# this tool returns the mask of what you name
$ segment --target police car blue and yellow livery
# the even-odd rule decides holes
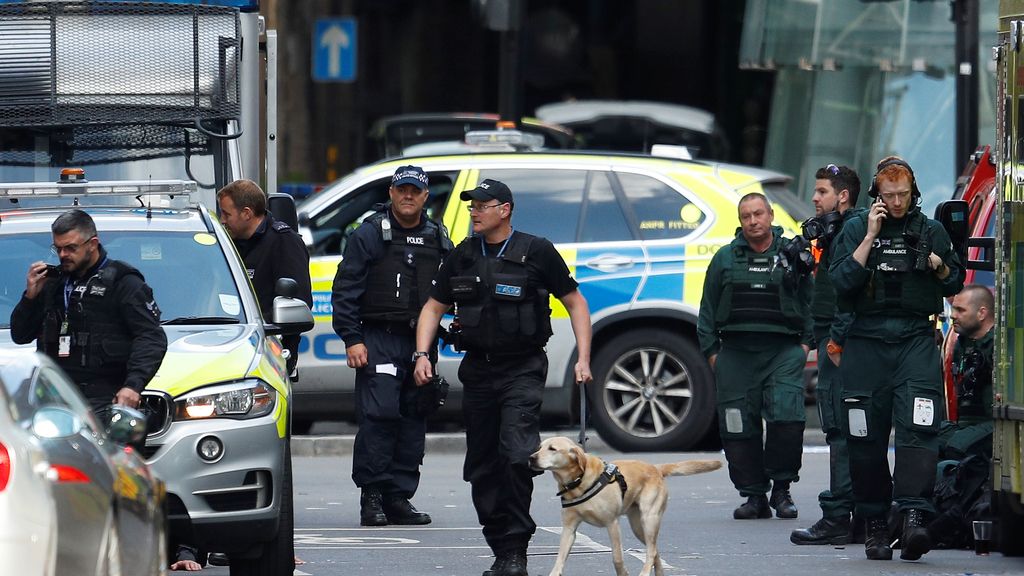
[[[624,450],[683,449],[699,441],[710,429],[713,417],[713,379],[697,347],[695,329],[705,272],[715,251],[731,242],[738,224],[737,204],[747,192],[764,192],[775,204],[776,221],[790,237],[799,231],[798,221],[810,214],[790,214],[782,207],[801,205],[786,188],[789,177],[761,169],[701,161],[689,161],[623,154],[521,152],[410,157],[369,165],[336,182],[299,206],[309,225],[299,228],[310,249],[316,329],[302,338],[300,362],[302,378],[295,392],[296,430],[315,419],[344,417],[350,412],[354,373],[338,369],[345,361],[344,345],[331,329],[330,290],[348,234],[372,212],[372,205],[386,200],[388,183],[396,168],[412,162],[430,175],[429,217],[445,224],[456,244],[471,232],[470,216],[458,194],[488,177],[506,183],[515,195],[512,227],[551,240],[564,258],[590,305],[595,337],[592,364],[595,381],[589,392],[593,423],[609,444]],[[552,337],[546,345],[550,366],[543,409],[548,416],[569,416],[578,399],[572,381],[575,345],[567,312],[552,298]],[[447,414],[457,414],[460,406],[457,367],[460,354],[444,347],[437,370],[453,384]]]

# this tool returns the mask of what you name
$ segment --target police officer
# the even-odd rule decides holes
[[[925,516],[934,511],[932,496],[936,469],[939,426],[943,416],[943,391],[932,316],[942,311],[942,297],[956,294],[962,287],[963,272],[948,235],[941,225],[923,215],[919,207],[920,193],[911,167],[899,157],[888,157],[879,162],[869,193],[874,200],[868,212],[847,221],[836,240],[830,271],[840,309],[856,314],[845,343],[840,370],[844,389],[842,423],[848,442],[856,514],[866,522],[866,557],[887,560],[893,556],[888,540],[886,515],[893,499],[904,516],[900,558],[914,561],[931,549]],[[887,457],[888,438],[894,423],[896,427],[895,470],[891,475]]]
[[[267,195],[255,182],[248,180],[237,180],[222,188],[217,195],[221,223],[232,238],[244,262],[263,316],[268,322],[272,319],[275,284],[279,278],[290,278],[296,281],[298,288],[297,296],[312,307],[311,282],[309,272],[309,254],[302,239],[287,223],[275,219],[267,209]],[[287,363],[289,373],[294,373],[297,364],[300,335],[291,335],[282,337],[282,343],[289,352]]]
[[[804,235],[815,241],[820,254],[815,272],[811,308],[814,327],[814,340],[817,345],[817,359],[818,373],[816,391],[820,422],[830,451],[830,487],[819,493],[819,505],[822,510],[822,518],[808,528],[794,530],[789,538],[797,545],[847,544],[851,536],[851,516],[854,506],[846,442],[837,417],[842,405],[841,383],[838,379],[843,347],[852,315],[836,311],[836,294],[828,274],[832,251],[832,243],[845,221],[864,210],[855,208],[861,187],[860,179],[854,170],[846,166],[828,165],[816,171],[815,189],[812,198],[815,208],[815,218],[804,225]]]
[[[436,344],[415,348],[415,323],[443,257],[453,248],[444,227],[428,219],[423,207],[429,196],[427,173],[412,165],[397,168],[389,189],[390,202],[364,221],[349,239],[333,285],[333,328],[345,342],[348,366],[356,369],[356,409],[359,425],[354,445],[352,479],[362,489],[360,519],[363,526],[380,526],[388,524],[429,524],[432,518],[409,503],[417,490],[425,447],[426,419],[416,408],[417,389],[412,373],[415,350],[422,350],[431,361],[436,361]]]
[[[992,293],[987,287],[976,284],[968,284],[953,299],[951,316],[954,329],[959,336],[955,344],[952,361],[952,373],[957,395],[957,420],[944,422],[940,434],[940,459],[964,460],[968,455],[979,455],[991,461],[993,424],[992,412],[993,396],[992,370],[993,366],[994,299]]]
[[[771,518],[771,505],[779,518],[797,518],[798,511],[790,495],[790,483],[797,481],[801,462],[805,420],[803,371],[807,354],[813,342],[809,308],[812,284],[810,274],[813,263],[810,253],[799,249],[801,243],[784,239],[782,229],[771,225],[774,215],[766,196],[751,192],[740,199],[738,210],[741,226],[731,244],[716,251],[706,274],[697,327],[701,348],[714,370],[717,383],[717,406],[721,436],[733,485],[748,500],[733,511],[734,519]],[[766,436],[762,444],[762,418],[767,424]],[[771,499],[765,496],[771,487]]]
[[[167,337],[160,325],[160,311],[140,272],[126,263],[110,258],[100,242],[94,221],[86,212],[76,209],[61,214],[52,224],[53,250],[60,259],[60,269],[52,276],[44,262],[35,262],[28,269],[26,290],[11,315],[11,333],[14,343],[23,344],[36,340],[38,350],[53,358],[79,386],[94,411],[101,411],[113,403],[136,408],[140,405],[142,391],[158,370],[167,348]]]
[[[462,332],[461,341],[466,353],[458,372],[463,388],[463,411],[466,427],[467,452],[462,476],[472,485],[472,497],[486,541],[496,556],[487,576],[526,576],[527,568],[526,548],[537,527],[530,515],[534,473],[529,467],[528,456],[538,448],[540,411],[548,364],[544,347],[551,334],[549,293],[560,300],[568,312],[577,343],[576,382],[591,381],[590,362],[591,325],[588,307],[566,265],[549,240],[511,229],[511,217],[514,207],[511,190],[501,182],[485,178],[475,189],[462,192],[460,198],[469,201],[473,233],[447,257],[435,280],[431,296],[421,312],[418,325],[415,376],[418,383],[426,382],[434,372],[425,354],[435,336],[439,319],[454,304]]]

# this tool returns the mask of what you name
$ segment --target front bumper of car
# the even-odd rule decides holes
[[[167,487],[168,517],[172,538],[183,538],[207,550],[228,552],[248,550],[254,545],[272,538],[277,532],[280,502],[280,479],[284,469],[287,439],[279,436],[277,420],[274,411],[267,415],[250,419],[216,418],[171,421],[147,439],[144,453],[153,472],[165,481]]]

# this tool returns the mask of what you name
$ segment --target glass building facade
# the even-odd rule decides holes
[[[959,174],[968,158],[956,158],[955,86],[957,74],[973,74],[979,78],[978,144],[994,144],[995,66],[991,49],[996,44],[997,0],[979,0],[978,67],[970,70],[961,67],[955,56],[955,30],[949,1],[747,0],[740,54],[740,68],[774,71],[775,79],[764,159],[764,166],[796,176],[795,190],[809,199],[816,169],[829,163],[846,164],[859,171],[865,192],[878,160],[889,155],[899,155],[912,165],[923,195],[925,213],[930,215],[938,201],[951,197]]]

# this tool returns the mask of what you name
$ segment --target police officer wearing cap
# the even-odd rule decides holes
[[[527,546],[537,527],[530,515],[534,473],[527,460],[539,445],[540,408],[547,374],[547,356],[543,348],[551,334],[549,294],[559,299],[568,312],[577,343],[576,382],[591,381],[590,364],[591,323],[587,305],[565,263],[550,241],[512,229],[513,196],[503,182],[487,179],[471,190],[461,192],[461,199],[469,202],[473,233],[447,257],[437,275],[434,288],[418,319],[416,383],[426,383],[434,373],[432,365],[423,355],[433,342],[440,317],[454,305],[462,331],[461,341],[466,354],[460,366],[467,447],[463,476],[472,485],[472,498],[486,540],[496,557],[486,576],[525,576],[527,572]]]
[[[390,201],[366,219],[349,238],[333,286],[333,329],[345,341],[348,366],[356,369],[356,412],[359,424],[353,451],[352,479],[361,490],[360,522],[366,527],[393,524],[429,524],[431,516],[419,511],[408,501],[416,494],[425,447],[426,418],[418,409],[418,389],[413,379],[414,352],[419,349],[430,362],[436,362],[436,341],[432,341],[419,348],[415,348],[415,323],[442,259],[453,247],[443,226],[428,219],[424,207],[428,197],[428,176],[419,166],[401,166],[394,173],[389,191]]]
[[[842,425],[847,438],[856,515],[866,521],[865,553],[868,559],[887,560],[892,558],[886,517],[894,500],[904,517],[900,559],[915,561],[932,548],[926,525],[934,509],[932,498],[937,460],[938,436],[944,405],[939,353],[935,343],[933,316],[943,311],[943,297],[957,294],[963,286],[963,268],[943,226],[923,215],[919,206],[921,196],[911,166],[897,156],[880,160],[868,194],[874,199],[867,213],[848,220],[836,240],[830,272],[841,310],[855,313],[843,350],[840,374],[843,382]],[[891,474],[887,457],[888,439],[895,424],[895,469]]]
[[[817,495],[823,517],[806,529],[797,529],[791,532],[790,541],[799,545],[846,544],[852,540],[851,517],[854,506],[846,440],[840,425],[839,413],[842,407],[841,384],[839,376],[843,347],[853,314],[837,311],[835,290],[829,277],[829,269],[834,241],[844,222],[864,211],[856,206],[861,188],[859,176],[849,167],[829,164],[817,170],[813,198],[816,216],[803,224],[804,235],[814,240],[820,255],[815,271],[811,307],[814,337],[817,347],[818,376],[815,390],[820,423],[829,447],[829,487]]]
[[[101,411],[112,403],[137,408],[141,400],[141,392],[159,369],[167,347],[167,337],[160,324],[160,311],[141,273],[129,264],[110,258],[100,242],[94,221],[86,212],[76,209],[62,214],[52,223],[53,249],[60,259],[60,268],[56,275],[48,275],[45,262],[34,262],[28,270],[26,290],[11,315],[11,337],[16,344],[26,344],[36,339],[38,350],[50,356],[78,385],[94,411]]]
[[[734,510],[733,517],[740,520],[771,518],[773,507],[778,518],[796,518],[798,514],[789,486],[800,478],[805,420],[803,371],[809,349],[813,346],[811,317],[809,311],[812,283],[809,268],[781,259],[790,243],[782,237],[783,228],[771,225],[774,215],[766,196],[752,192],[739,199],[738,214],[741,225],[730,245],[715,252],[705,278],[697,328],[701,348],[715,372],[720,433],[733,484],[746,501]],[[809,251],[793,255],[810,258]]]
[[[232,238],[239,253],[242,258],[253,286],[263,317],[269,321],[272,317],[276,281],[282,278],[290,278],[296,281],[298,289],[296,297],[312,307],[311,282],[309,272],[309,254],[301,237],[287,223],[275,219],[272,213],[267,210],[267,194],[252,180],[237,180],[222,188],[217,194],[220,221]],[[289,352],[287,363],[289,373],[295,372],[298,356],[299,334],[282,337],[282,343]]]

